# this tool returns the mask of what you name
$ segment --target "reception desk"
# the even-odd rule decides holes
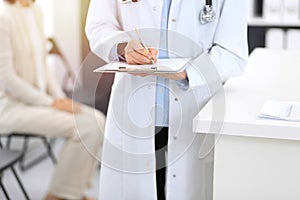
[[[244,75],[230,80],[224,85],[224,90],[216,94],[213,98],[201,111],[194,120],[194,132],[211,136],[215,136],[214,143],[214,162],[213,195],[214,200],[300,200],[300,122],[296,122],[262,119],[257,117],[265,101],[271,100],[280,101],[300,101],[300,52],[289,52],[282,50],[276,50],[256,49],[250,56],[249,62],[246,71]],[[217,113],[219,109],[221,113]],[[215,117],[216,114],[220,116]]]

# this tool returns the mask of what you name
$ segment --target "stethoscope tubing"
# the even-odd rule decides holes
[[[206,6],[212,6],[212,0],[206,0]]]
[[[211,22],[215,20],[215,12],[213,10],[212,4],[212,0],[205,0],[205,6],[201,12],[200,12],[199,16],[199,20],[201,24],[206,24]],[[120,3],[125,4],[132,3],[136,3],[140,1],[138,0],[119,0]]]
[[[140,0],[118,0],[122,3],[135,3],[139,1]],[[205,0],[206,2],[206,6],[212,6],[212,0]]]

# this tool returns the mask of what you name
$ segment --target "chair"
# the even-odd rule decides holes
[[[51,142],[48,141],[47,137],[29,133],[23,134],[25,133],[12,133],[7,135],[7,142],[6,146],[9,150],[11,142],[11,139],[15,137],[23,138],[24,140],[22,146],[22,156],[20,160],[20,168],[23,172],[24,171],[28,169],[37,164],[48,156],[49,156],[54,164],[57,162],[51,147]],[[48,51],[49,54],[57,55],[59,59],[60,58],[64,65],[66,72],[63,79],[63,87],[67,85],[69,80],[70,80],[74,82],[75,77],[71,69],[70,65],[58,46],[54,38],[48,38],[48,42],[50,43],[50,47]],[[25,164],[25,156],[28,150],[28,145],[30,138],[40,138],[44,144],[47,150],[47,155],[43,154],[41,155],[37,158],[33,160],[26,165]]]
[[[11,199],[10,198],[6,189],[4,185],[2,180],[4,172],[9,169],[11,170],[19,185],[24,195],[26,200],[30,200],[30,199],[20,179],[13,166],[14,164],[20,160],[21,160],[22,156],[22,152],[18,151],[14,151],[5,149],[2,149],[2,145],[0,140],[0,186],[7,200]]]
[[[21,149],[22,155],[22,156],[20,160],[20,168],[23,172],[24,171],[32,167],[40,162],[49,156],[54,164],[58,163],[55,157],[51,146],[51,142],[48,141],[47,137],[39,135],[26,133],[12,133],[7,135],[7,139],[6,148],[9,149],[10,149],[11,140],[14,136],[15,139],[16,137],[23,138],[22,151]],[[46,148],[46,154],[43,154],[39,156],[35,159],[29,162],[27,163],[29,164],[25,165],[25,160],[26,154],[28,150],[28,145],[30,137],[31,138],[37,138],[41,139],[43,143]]]
[[[54,55],[58,57],[62,62],[65,70],[66,71],[63,77],[62,84],[63,91],[66,92],[68,96],[72,96],[71,92],[68,89],[68,81],[71,81],[71,84],[74,85],[75,81],[75,75],[72,70],[72,68],[70,64],[65,56],[62,52],[57,43],[55,39],[50,37],[49,39],[48,37],[48,41],[50,45],[48,52],[50,55]]]

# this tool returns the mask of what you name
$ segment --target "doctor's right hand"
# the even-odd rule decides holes
[[[154,64],[157,60],[158,51],[156,49],[152,48],[148,48],[148,50],[145,49],[139,42],[135,40],[132,40],[127,43],[123,43],[118,45],[118,54],[120,55],[124,55],[125,58],[127,63],[130,64],[137,64],[141,65],[145,64],[149,64],[153,63],[151,61],[152,59],[154,61]]]
[[[66,98],[61,98],[63,99],[55,99],[52,104],[52,106],[54,109],[66,112],[73,114],[77,114],[81,112],[81,109],[79,104],[70,99]]]

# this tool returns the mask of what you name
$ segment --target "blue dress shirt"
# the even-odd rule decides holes
[[[165,78],[159,77],[157,77],[156,88],[156,97],[155,118],[155,125],[157,126],[164,127],[168,127],[169,125],[169,80]],[[161,26],[160,41],[159,58],[168,58],[168,28],[169,14],[171,3],[172,0],[163,0],[163,5],[161,19]]]

